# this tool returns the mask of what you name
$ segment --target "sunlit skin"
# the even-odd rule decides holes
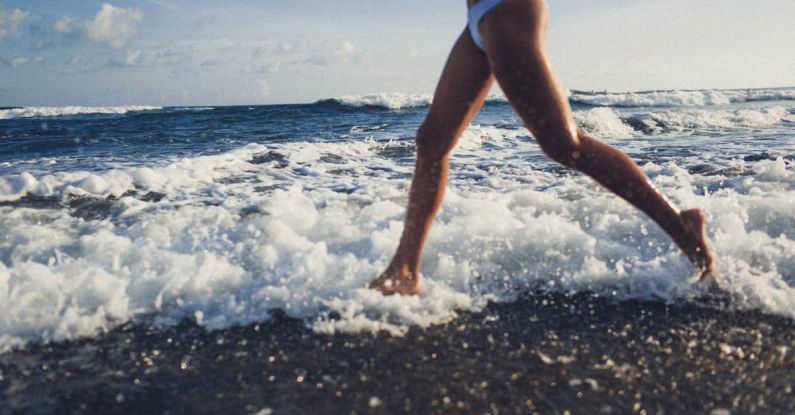
[[[407,295],[417,294],[421,289],[420,258],[428,232],[442,201],[447,182],[450,153],[462,133],[482,106],[495,78],[513,107],[542,149],[553,160],[584,173],[649,216],[663,229],[701,271],[702,279],[713,270],[713,256],[707,243],[704,213],[697,209],[680,211],[650,184],[648,179],[632,160],[623,153],[579,131],[575,123],[566,97],[559,85],[545,50],[545,33],[547,22],[547,6],[544,0],[503,0],[480,21],[479,27],[484,40],[485,53],[474,44],[467,29],[457,40],[448,58],[427,116],[416,135],[417,158],[415,172],[411,186],[405,224],[396,253],[385,271],[368,285],[386,295],[398,294]]]

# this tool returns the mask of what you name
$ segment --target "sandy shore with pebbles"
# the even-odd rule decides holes
[[[672,305],[659,302],[616,302],[588,295],[536,294],[505,304],[492,304],[481,313],[464,313],[449,324],[411,331],[404,337],[360,335],[319,335],[308,330],[303,323],[276,312],[273,319],[265,323],[209,333],[190,322],[161,331],[148,331],[141,325],[129,325],[92,339],[39,346],[0,355],[0,406],[4,413],[256,413],[260,414],[425,413],[617,413],[710,413],[714,414],[747,413],[787,414],[795,412],[795,350],[795,321],[754,311],[735,311],[718,299]]]

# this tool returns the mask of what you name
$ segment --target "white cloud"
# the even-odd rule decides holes
[[[126,65],[134,65],[141,55],[141,51],[139,48],[138,50],[132,51],[128,51],[126,55],[125,62]]]
[[[288,57],[293,56],[298,52],[298,46],[291,42],[282,40],[269,39],[265,40],[256,41],[254,47],[251,52],[252,63],[254,72],[272,74],[280,71],[285,63],[289,62]]]
[[[162,66],[177,65],[189,62],[194,53],[192,49],[179,44],[177,44],[162,49],[158,49],[143,51],[140,57],[136,58],[136,64],[147,66]]]
[[[68,62],[65,68],[62,69],[63,73],[67,74],[71,74],[81,72],[85,72],[94,71],[101,67],[101,62],[94,56],[84,56],[79,54],[71,57]]]
[[[10,67],[17,68],[31,64],[41,63],[44,59],[42,57],[38,56],[31,58],[26,56],[16,55],[11,56],[7,55],[0,55],[0,63]]]
[[[286,41],[279,41],[271,39],[259,42],[253,50],[251,54],[253,58],[258,58],[268,56],[282,56],[292,51],[296,47],[293,43]]]
[[[116,49],[123,47],[129,38],[136,33],[138,24],[143,20],[142,12],[134,8],[123,8],[114,6],[108,3],[104,3],[93,19],[85,19],[78,21],[70,17],[65,17],[55,22],[52,28],[57,32],[65,34],[77,34],[90,41],[105,43]]]
[[[31,60],[27,57],[23,56],[19,56],[12,59],[11,60],[11,64],[13,67],[17,67],[27,65],[30,61]]]
[[[326,65],[345,64],[360,61],[363,52],[348,40],[344,40],[341,44],[329,51],[329,48],[325,48],[306,59],[300,63],[325,66]]]
[[[259,66],[255,72],[262,73],[272,74],[280,72],[284,63],[282,60],[274,60],[274,61],[263,64]]]
[[[15,37],[19,36],[19,28],[26,22],[33,19],[33,16],[29,13],[18,9],[8,10],[0,7],[0,41],[8,37]]]
[[[243,53],[230,50],[235,46],[233,42],[226,40],[216,40],[212,41],[195,41],[159,42],[139,44],[137,48],[127,50],[124,55],[115,56],[108,61],[106,66],[117,67],[127,67],[131,66],[142,67],[183,65],[189,67],[210,66],[230,61],[236,56]]]
[[[355,53],[356,52],[356,48],[355,47],[349,40],[345,40],[340,47],[337,52],[338,53],[344,56],[349,56]]]
[[[135,33],[138,23],[140,23],[143,17],[142,13],[135,9],[130,8],[128,9],[115,7],[108,3],[104,3],[94,20],[86,22],[84,30],[88,38],[95,41],[110,43],[115,48],[119,48],[123,46],[127,39]]]
[[[53,24],[53,28],[56,32],[63,33],[68,33],[72,32],[76,30],[76,24],[75,20],[69,17],[64,17],[60,19]]]

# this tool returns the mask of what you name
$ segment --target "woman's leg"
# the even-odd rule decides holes
[[[583,172],[648,215],[668,233],[694,264],[703,270],[702,277],[711,270],[713,259],[706,240],[704,217],[700,210],[694,209],[680,212],[661,194],[654,188],[636,164],[623,153],[578,131],[566,98],[559,87],[545,50],[546,6],[544,0],[504,0],[484,17],[480,24],[487,54],[493,73],[510,102],[545,152],[554,160]]]
[[[415,294],[420,290],[419,273],[420,257],[427,234],[437,211],[442,201],[446,185],[450,151],[473,117],[481,107],[493,81],[486,55],[474,45],[468,32],[464,31],[453,48],[444,69],[426,119],[418,130],[416,138],[417,150],[416,170],[411,186],[406,218],[402,235],[395,256],[383,274],[370,283],[370,287],[378,290],[385,294]]]

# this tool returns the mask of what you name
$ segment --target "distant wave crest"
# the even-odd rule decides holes
[[[376,108],[394,110],[424,107],[429,106],[432,100],[432,95],[424,94],[383,93],[382,94],[360,95],[353,95],[321,100],[316,104],[325,105],[336,105],[344,107],[359,108]]]
[[[635,136],[639,134],[633,127],[614,110],[610,108],[596,108],[585,111],[577,111],[573,114],[577,124],[581,129],[587,133],[595,135],[601,138],[622,138]]]
[[[721,90],[670,90],[631,92],[622,93],[606,92],[570,91],[569,96],[570,103],[589,106],[626,108],[639,107],[689,107],[723,105],[745,102],[766,101],[795,101],[795,88],[772,88],[770,89]],[[431,104],[434,96],[426,94],[381,93],[365,95],[351,95],[319,100],[315,103],[319,105],[353,109],[398,110],[427,107]],[[507,102],[506,98],[500,94],[487,97],[487,102]]]
[[[787,121],[795,121],[795,117],[786,108],[779,106],[766,108],[752,109],[745,109],[734,111],[707,111],[703,110],[683,111],[674,111],[670,110],[640,114],[626,118],[624,122],[640,130],[652,133],[656,131],[709,130],[743,128],[769,128]]]
[[[87,114],[124,114],[130,112],[157,110],[162,109],[162,107],[150,106],[126,106],[102,107],[65,106],[63,107],[26,107],[0,110],[0,119],[29,118],[68,116]]]
[[[398,110],[429,107],[434,97],[428,94],[380,93],[382,94],[358,95],[352,95],[320,100],[315,104],[361,109],[375,109]],[[506,98],[503,96],[494,95],[487,98],[487,102],[506,102]]]
[[[672,131],[676,132],[683,131],[731,129],[746,128],[769,128],[780,125],[784,122],[795,122],[795,117],[786,108],[779,106],[765,108],[747,109],[732,111],[681,110],[662,110],[653,112],[630,115],[623,115],[612,108],[603,107],[577,111],[573,113],[578,126],[587,133],[595,135],[601,138],[621,138],[645,135],[652,135]]]
[[[734,103],[757,101],[784,101],[795,100],[795,87],[785,89],[758,89],[736,90],[685,90],[651,91],[621,93],[572,91],[569,98],[572,103],[576,103],[593,106],[612,107],[666,107],[724,105]]]

